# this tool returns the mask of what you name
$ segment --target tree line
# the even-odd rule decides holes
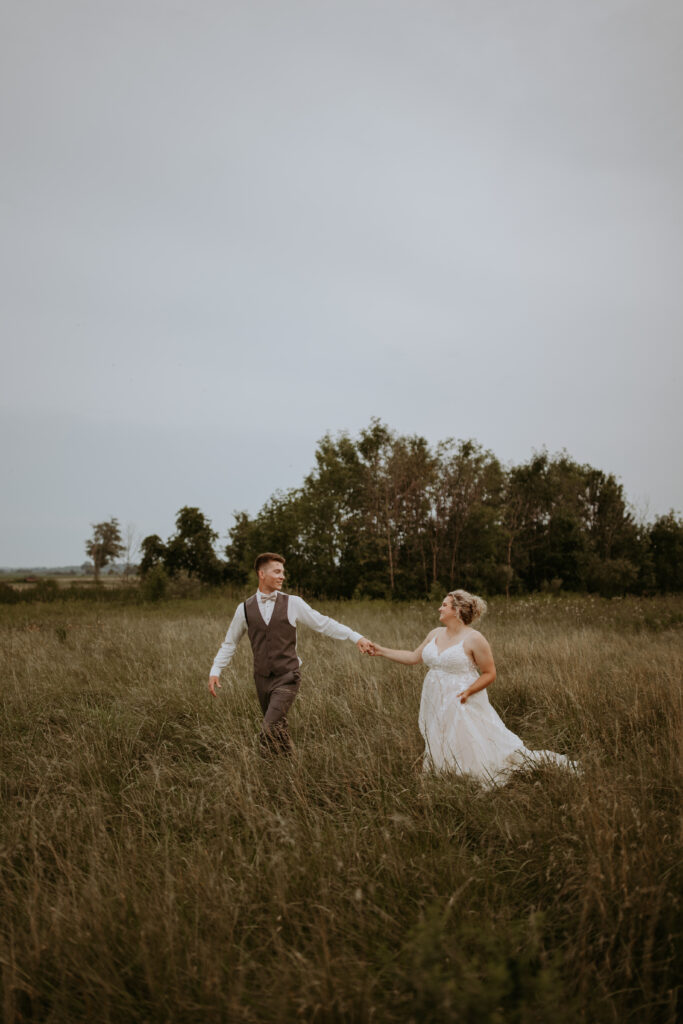
[[[683,591],[683,520],[673,511],[648,524],[638,521],[614,475],[573,460],[567,453],[535,452],[527,462],[507,467],[474,440],[449,439],[432,446],[422,437],[399,435],[375,418],[355,439],[346,433],[323,436],[315,450],[315,466],[299,487],[274,493],[255,517],[238,511],[223,551],[217,555],[218,535],[200,509],[186,506],[178,512],[175,533],[165,542],[156,534],[142,540],[140,575],[173,578],[181,574],[212,584],[247,584],[255,556],[262,550],[276,550],[287,558],[288,586],[316,596],[332,598],[371,597],[406,599],[440,595],[456,586],[488,594],[521,594],[540,590],[590,592],[606,595]]]

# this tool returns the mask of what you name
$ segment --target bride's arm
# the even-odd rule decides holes
[[[389,660],[403,664],[410,665],[420,664],[422,657],[422,653],[426,645],[432,638],[437,631],[436,629],[431,631],[419,647],[413,651],[389,649],[373,643],[373,649],[370,653],[376,656],[381,656]]]
[[[489,642],[479,633],[473,630],[469,644],[471,654],[480,674],[476,681],[459,694],[461,704],[465,703],[469,697],[489,686],[496,678],[496,669]]]

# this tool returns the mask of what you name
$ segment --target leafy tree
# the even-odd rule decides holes
[[[364,523],[367,471],[357,445],[347,434],[343,433],[334,438],[326,434],[318,444],[315,455],[316,466],[305,480],[297,501],[301,516],[300,544],[306,556],[305,567],[308,575],[312,569],[315,577],[312,591],[321,595],[351,597],[364,573],[369,540]],[[301,571],[305,570],[302,558]]]
[[[563,587],[572,590],[581,590],[585,588],[585,569],[589,548],[589,542],[583,521],[580,500],[586,469],[575,462],[564,452],[551,457],[543,451],[544,466],[543,505],[536,525],[535,546],[532,554],[535,576],[529,580],[529,589]]]
[[[246,584],[249,578],[249,573],[258,552],[254,550],[253,539],[254,527],[246,511],[235,512],[235,522],[228,532],[229,542],[225,548],[226,561],[225,576],[226,580],[242,585]]]
[[[393,595],[395,588],[395,570],[398,544],[396,514],[401,486],[390,470],[396,436],[375,417],[369,427],[361,431],[357,447],[364,468],[362,501],[364,541],[361,552],[363,563],[362,584],[367,593],[373,596]]]
[[[93,560],[95,581],[98,582],[101,569],[121,555],[124,549],[120,528],[117,519],[113,517],[108,521],[93,525],[93,536],[86,543],[85,547],[86,555]]]
[[[140,548],[142,555],[139,567],[140,577],[145,578],[152,569],[158,565],[164,565],[167,552],[166,546],[162,540],[157,534],[146,536],[141,543]]]
[[[615,552],[625,540],[625,534],[632,534],[633,519],[628,510],[622,487],[612,474],[606,474],[602,471],[586,466],[584,470],[584,478],[582,492],[580,496],[584,521],[594,553],[601,559],[609,560],[615,556]]]
[[[501,520],[505,542],[505,571],[506,597],[514,590],[523,589],[528,575],[531,548],[535,531],[534,526],[541,517],[542,497],[542,479],[547,463],[547,455],[533,457],[527,464],[511,467],[506,476],[504,487]]]
[[[499,502],[502,477],[499,463],[490,451],[485,450],[473,440],[456,442],[449,440],[441,450],[441,464],[438,471],[436,484],[442,495],[440,502],[441,512],[445,519],[443,552],[447,559],[443,575],[449,589],[466,582],[462,577],[465,562],[471,575],[473,564],[478,562],[479,532],[468,529],[476,519],[482,529],[485,522],[491,523],[490,518],[480,513],[486,508],[495,508]],[[465,550],[463,542],[467,538],[469,542]]]
[[[584,483],[579,495],[589,555],[586,561],[584,577],[587,589],[609,597],[642,589],[647,586],[649,570],[648,541],[646,534],[638,526],[624,496],[623,487],[614,476],[584,465],[583,469]]]
[[[202,583],[215,584],[222,582],[225,567],[217,557],[214,547],[218,535],[211,527],[210,522],[198,508],[185,506],[178,511],[176,518],[176,530],[166,543],[156,534],[145,537],[140,546],[142,556],[139,569],[141,577],[145,578],[158,567],[163,568],[166,579],[183,576],[196,579]]]
[[[184,573],[211,583],[225,578],[241,585],[247,581],[255,555],[262,550],[280,550],[286,557],[289,586],[318,596],[349,597],[356,595],[407,598],[441,593],[456,586],[487,593],[548,589],[595,590],[606,595],[659,589],[683,589],[680,571],[681,520],[664,516],[651,528],[636,522],[615,476],[575,462],[567,453],[535,452],[527,462],[504,469],[492,453],[473,440],[447,440],[431,447],[423,437],[398,435],[376,418],[354,438],[345,433],[324,436],[316,446],[314,467],[299,487],[274,493],[254,518],[240,511],[229,533],[224,567],[214,555],[215,532],[198,509],[185,507],[178,514],[176,534],[165,544],[157,537],[145,538],[142,569],[161,563],[172,577]]]
[[[387,467],[387,473],[390,484],[390,508],[396,542],[395,549],[394,595],[400,597],[427,593],[430,587],[427,524],[429,508],[429,489],[437,475],[437,461],[426,440],[418,435],[394,439]]]
[[[369,427],[361,433],[357,446],[362,474],[362,485],[357,520],[361,528],[359,551],[363,561],[358,587],[372,596],[409,596],[415,593],[425,593],[429,586],[426,525],[429,505],[428,491],[435,471],[435,459],[425,439],[417,435],[399,437],[378,420],[373,418]]]
[[[638,566],[628,559],[624,558],[618,558],[600,559],[594,556],[589,563],[587,577],[588,588],[604,597],[615,597],[633,590],[637,589],[638,573]]]
[[[649,538],[656,585],[659,590],[665,592],[678,592],[683,590],[683,519],[672,510],[667,514],[659,517],[652,526],[649,532]]]
[[[276,491],[262,509],[252,526],[250,560],[247,570],[251,570],[254,556],[261,551],[269,550],[283,553],[286,557],[287,567],[288,586],[294,589],[303,587],[315,591],[311,574],[314,569],[310,557],[304,553],[301,542],[301,527],[303,515],[299,502],[300,493],[297,489],[286,492]]]
[[[164,564],[169,576],[175,576],[184,571],[190,577],[194,577],[205,583],[215,584],[221,581],[223,568],[213,547],[219,535],[211,527],[210,522],[198,508],[185,506],[176,514],[176,533],[168,540],[164,557]]]

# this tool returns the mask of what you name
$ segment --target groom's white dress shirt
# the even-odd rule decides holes
[[[363,636],[333,619],[314,610],[301,598],[295,595],[288,595],[287,619],[294,628],[299,621],[320,633],[335,639],[350,639],[355,645]],[[247,631],[247,626],[243,605],[241,602],[233,617],[224,641],[217,654],[210,672],[210,676],[219,676],[221,672],[230,662],[240,640]],[[257,593],[259,610],[266,624],[270,622],[275,604],[278,599],[278,591],[266,596],[259,589]]]

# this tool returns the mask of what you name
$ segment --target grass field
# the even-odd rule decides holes
[[[300,630],[304,683],[290,722],[299,753],[292,762],[263,763],[257,752],[258,715],[246,641],[224,677],[220,700],[212,701],[206,690],[208,670],[236,602],[216,598],[127,608],[52,603],[1,607],[3,816],[0,837],[0,950],[4,1022],[384,1022],[551,1023],[675,1022],[680,876],[681,599],[535,599],[493,602],[481,628],[492,643],[500,674],[489,695],[507,724],[531,747],[547,747],[581,759],[581,777],[545,767],[488,792],[464,778],[423,776],[417,716],[423,670],[360,657],[355,647]],[[350,603],[317,606],[385,645],[414,647],[437,621],[435,606]]]

